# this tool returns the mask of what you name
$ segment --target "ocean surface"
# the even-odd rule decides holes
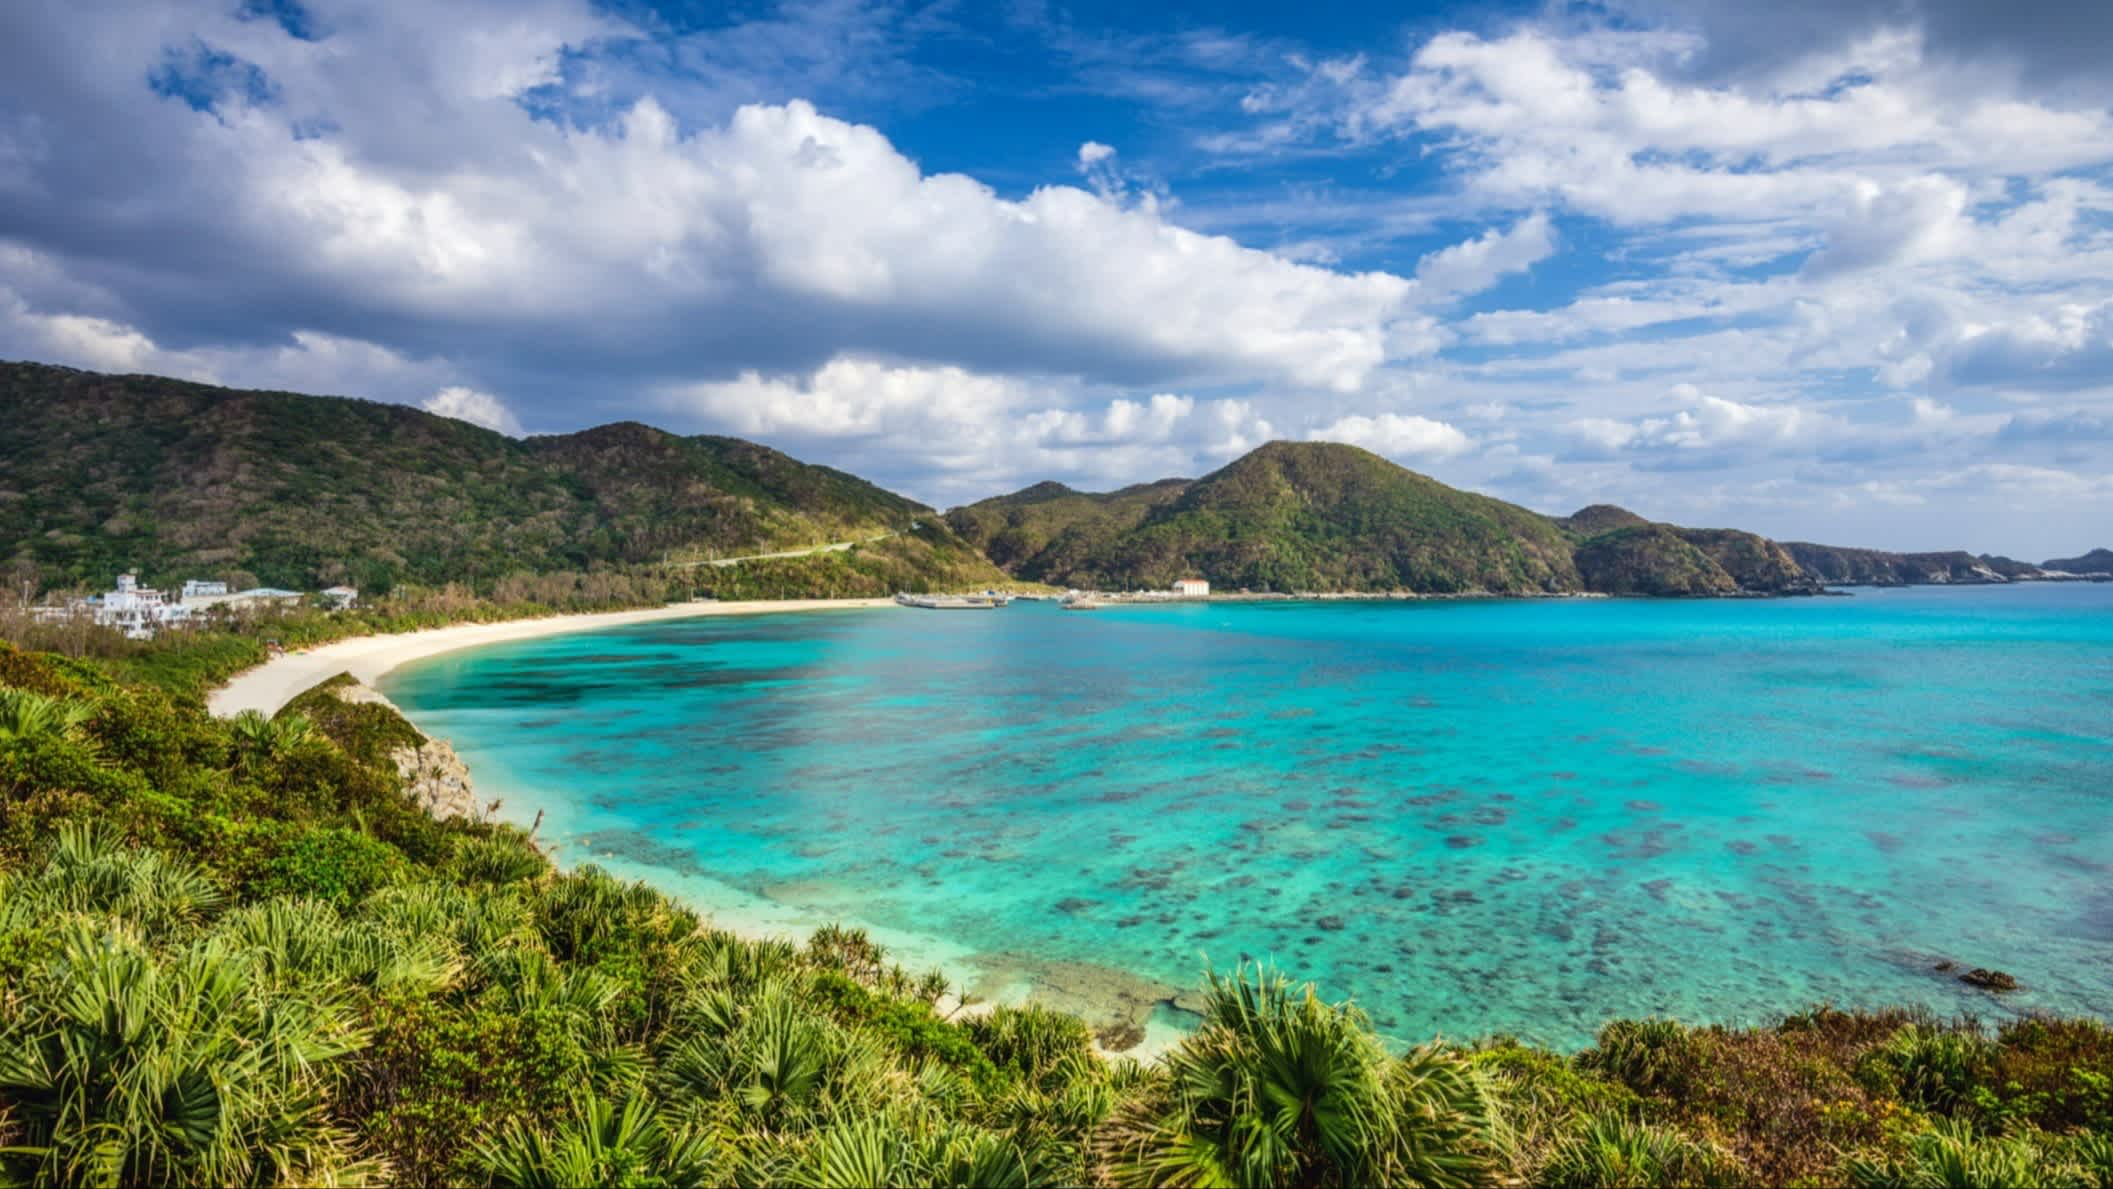
[[[1915,1004],[1990,1018],[2039,1009],[2113,1016],[2113,584],[1859,591],[1853,597],[1780,600],[1194,604],[1066,613],[1044,603],[991,612],[854,611],[670,621],[448,654],[398,670],[382,688],[431,732],[449,737],[513,819],[539,808],[561,858],[656,880],[735,920],[859,922],[993,994],[1041,993],[1068,1004],[1149,999],[1252,956],[1360,1003],[1387,1035],[1404,1040],[1506,1031],[1558,1046],[1581,1046],[1607,1017],[1663,1014],[1691,1021],[1755,1022],[1812,1005]],[[2027,990],[1998,998],[1955,981],[1974,965],[2012,972]],[[1150,1026],[1179,1027],[1181,1009],[1159,1005]]]

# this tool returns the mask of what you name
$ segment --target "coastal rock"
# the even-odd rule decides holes
[[[2017,990],[2020,986],[2014,976],[2002,971],[1976,967],[1963,975],[1959,976],[1961,982],[1993,992],[2005,992]]]
[[[484,812],[478,801],[467,766],[447,741],[422,735],[419,745],[398,747],[389,753],[407,792],[420,807],[439,820],[458,817],[474,821],[483,819]],[[397,710],[382,694],[361,682],[351,681],[332,687],[332,694],[350,704],[376,704]]]

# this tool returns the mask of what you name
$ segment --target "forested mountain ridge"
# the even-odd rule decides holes
[[[538,575],[618,572],[727,597],[882,595],[894,590],[979,589],[1010,577],[1088,588],[1159,588],[1196,573],[1224,590],[1701,596],[1806,593],[1822,585],[1998,582],[2113,569],[2105,549],[2042,566],[1962,552],[1905,554],[1774,541],[1748,532],[1666,525],[1606,503],[1558,519],[1438,482],[1351,445],[1274,441],[1199,479],[1164,479],[1097,494],[1047,482],[940,514],[858,477],[732,437],[682,436],[631,421],[523,440],[410,407],[355,399],[234,390],[151,376],[110,376],[45,365],[0,363],[0,398],[11,418],[0,443],[0,559],[11,589],[102,585],[127,568],[156,585],[198,576],[305,589],[346,581],[373,592],[407,584],[465,583],[489,597]],[[856,540],[855,551],[716,568],[694,562]]]
[[[120,569],[137,568],[148,582],[239,572],[263,583],[304,588],[344,581],[375,589],[406,582],[490,581],[506,574],[577,570],[797,547],[898,533],[931,509],[843,472],[800,462],[767,447],[724,437],[684,437],[632,422],[524,440],[409,407],[355,399],[234,390],[150,376],[111,376],[34,364],[0,364],[0,399],[12,420],[0,443],[0,558],[44,585],[105,582]]]
[[[1195,481],[1167,480],[1096,497],[1049,484],[949,512],[949,524],[1016,575],[1070,586],[1161,587],[1193,571],[1223,587],[1262,590],[1413,590],[1439,592],[1555,593],[1581,589],[1566,540],[1553,521],[1514,505],[1448,487],[1353,446],[1274,441]]]
[[[1048,483],[948,512],[949,524],[1014,575],[1072,586],[1159,586],[1191,570],[1224,588],[1296,590],[1703,595],[1803,592],[1815,584],[1777,544],[1751,533],[1661,525],[1613,505],[1594,505],[1561,520],[1441,483],[1355,447],[1332,443],[1271,443],[1200,480],[1167,480],[1097,496]]]

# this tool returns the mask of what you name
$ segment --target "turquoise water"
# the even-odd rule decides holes
[[[1862,591],[1856,597],[1765,601],[1581,601],[1179,605],[1064,614],[1047,605],[955,614],[895,610],[672,621],[445,655],[398,671],[383,688],[432,732],[451,737],[482,781],[545,808],[562,856],[729,890],[811,919],[839,918],[946,940],[954,962],[1049,986],[1101,967],[1184,988],[1249,954],[1354,998],[1394,1037],[1509,1032],[1575,1046],[1615,1014],[1741,1023],[1810,1005],[1924,1004],[1944,1012],[2084,1011],[2113,1017],[2113,585]],[[1931,969],[1944,960],[2009,970],[2029,989],[1998,1000]]]

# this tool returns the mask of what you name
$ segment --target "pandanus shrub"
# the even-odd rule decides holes
[[[1717,1151],[1673,1130],[1639,1121],[1621,1112],[1605,1112],[1582,1117],[1555,1147],[1547,1163],[1539,1170],[1533,1181],[1557,1189],[1647,1189],[1663,1185],[1707,1186],[1737,1183],[1730,1162]]]
[[[701,1133],[665,1124],[647,1098],[634,1095],[619,1105],[599,1096],[587,1095],[576,1100],[570,1113],[547,1130],[519,1122],[479,1146],[477,1157],[493,1184],[508,1189],[569,1189],[580,1186],[690,1186],[711,1180],[715,1165],[715,1148]]]
[[[1310,985],[1295,991],[1281,975],[1244,967],[1230,977],[1210,977],[1202,1026],[1165,1056],[1163,1076],[1120,1107],[1099,1141],[1108,1173],[1118,1184],[1202,1186],[1461,1186],[1488,1176],[1487,1107],[1482,1085],[1460,1058],[1434,1047],[1420,1048],[1399,1059],[1389,1056],[1355,1007],[1324,1003]]]
[[[84,737],[83,725],[94,715],[95,707],[91,703],[55,697],[20,688],[0,687],[0,741],[29,742],[64,738],[78,740]]]
[[[1978,1133],[1968,1122],[1944,1119],[1928,1131],[1909,1138],[1902,1153],[1889,1156],[1862,1155],[1850,1158],[1845,1167],[1846,1183],[1861,1189],[2102,1189],[2113,1185],[2113,1145],[2103,1136],[2086,1135],[2067,1140],[2036,1132],[1997,1137]]]
[[[197,926],[224,901],[221,891],[202,870],[147,849],[131,848],[117,831],[86,823],[70,822],[59,825],[56,841],[42,869],[9,891],[22,912],[51,917],[72,913],[124,919],[151,938]]]
[[[1674,1020],[1655,1018],[1611,1021],[1600,1030],[1595,1047],[1578,1055],[1579,1065],[1645,1094],[1662,1093],[1677,1094],[1686,1087],[1695,1070],[1698,1058],[1695,1037]]]
[[[254,771],[270,760],[285,756],[314,741],[317,737],[312,721],[304,715],[297,713],[271,717],[254,710],[244,710],[231,720],[229,728],[234,740],[239,761],[248,771]]]
[[[353,1172],[347,1141],[324,1112],[332,1062],[357,1048],[363,1038],[335,994],[271,989],[253,953],[212,938],[165,957],[156,957],[135,934],[76,921],[65,927],[55,960],[32,977],[27,1010],[0,1039],[0,1100],[13,1103],[20,1139],[0,1154],[0,1182],[95,1185],[312,1183]]]

